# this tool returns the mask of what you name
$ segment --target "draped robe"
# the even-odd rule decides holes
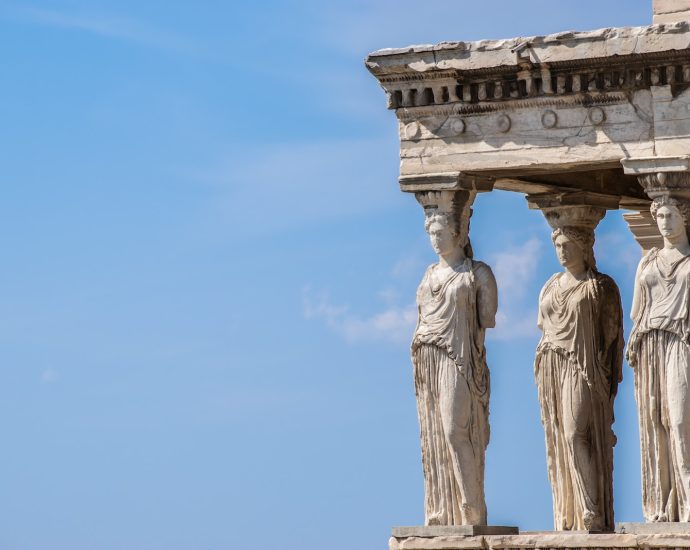
[[[489,440],[488,408],[490,388],[489,373],[486,363],[483,320],[489,319],[492,327],[497,297],[495,280],[489,266],[467,258],[462,264],[443,277],[437,274],[437,265],[432,265],[426,272],[417,292],[419,317],[412,345],[412,354],[420,430],[425,489],[425,524],[430,525],[485,525],[487,520],[484,492],[484,468],[485,450]]]
[[[690,521],[690,348],[689,344],[690,258],[685,256],[671,260],[666,259],[655,247],[641,260],[636,279],[638,306],[628,347],[628,362],[634,371],[640,433],[643,513],[647,521]]]
[[[541,408],[541,417],[545,432],[548,472],[553,498],[554,529],[559,530],[610,530],[614,528],[612,483],[615,436],[613,432],[613,402],[621,375],[623,343],[621,302],[617,286],[611,278],[590,269],[585,279],[568,288],[563,287],[563,274],[556,274],[545,285],[540,296],[538,323],[543,332],[535,357],[535,375]]]

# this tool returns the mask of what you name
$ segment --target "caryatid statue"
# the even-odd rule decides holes
[[[612,427],[614,419],[614,398],[621,378],[623,351],[622,307],[619,291],[614,281],[597,270],[593,251],[595,227],[605,214],[604,208],[582,205],[545,208],[544,213],[553,230],[552,237],[558,259],[565,270],[553,275],[543,287],[539,300],[538,323],[542,336],[537,348],[534,368],[545,434],[548,470],[553,499],[554,530],[573,530],[613,531],[614,525],[612,480],[613,474],[613,450],[616,440]]]
[[[489,439],[489,425],[488,421],[490,385],[484,342],[486,329],[494,327],[497,308],[497,289],[495,279],[489,266],[473,259],[468,235],[471,206],[475,193],[468,191],[417,192],[417,199],[425,208],[425,229],[440,260],[427,269],[417,291],[418,321],[411,348],[420,428],[425,490],[425,525],[487,525],[487,515],[484,491],[485,452]]]
[[[671,193],[646,188],[652,198],[651,212],[663,237],[663,247],[651,249],[642,259],[637,270],[631,317],[634,323],[627,350],[628,362],[633,369],[640,430],[643,512],[647,522],[690,522],[690,246],[688,239],[687,226],[690,221],[690,202],[687,198],[673,197]],[[648,184],[657,176],[648,176]]]

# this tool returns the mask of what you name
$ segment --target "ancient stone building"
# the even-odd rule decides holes
[[[402,191],[414,194],[426,213],[426,228],[440,260],[426,272],[418,293],[420,319],[413,348],[424,461],[427,526],[394,529],[390,549],[525,548],[690,548],[690,455],[690,412],[690,393],[652,381],[649,377],[690,377],[689,304],[684,267],[690,256],[686,227],[690,216],[690,0],[653,0],[653,25],[473,42],[452,42],[375,51],[365,64],[386,93],[387,105],[398,119],[401,165],[399,182]],[[572,368],[581,379],[578,402],[559,394],[565,383],[538,377],[542,401],[542,416],[548,445],[563,447],[549,455],[556,532],[519,534],[515,528],[485,526],[483,495],[484,410],[488,397],[483,350],[484,331],[493,327],[495,284],[490,268],[472,258],[467,222],[475,195],[496,189],[524,193],[531,208],[542,210],[554,231],[553,241],[565,270],[546,285],[540,300],[540,327],[545,333],[537,353],[537,364],[553,370]],[[644,254],[636,289],[634,341],[628,344],[628,361],[634,369],[642,435],[644,524],[614,524],[610,498],[611,409],[623,352],[620,305],[615,283],[597,272],[591,246],[594,229],[607,210],[621,209]],[[584,463],[578,441],[578,430],[597,440],[597,460]],[[568,409],[599,410],[563,431],[563,397]],[[662,450],[649,448],[650,441],[666,441]],[[460,434],[457,423],[471,426]]]

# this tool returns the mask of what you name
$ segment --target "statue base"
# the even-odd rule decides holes
[[[594,533],[566,531],[532,532],[523,532],[519,534],[469,535],[448,534],[440,535],[395,536],[406,531],[395,531],[389,541],[389,550],[484,550],[488,548],[494,550],[538,550],[542,549],[561,550],[673,550],[690,548],[690,531],[683,533],[673,532],[636,534],[626,533]],[[424,526],[415,528],[396,528],[399,529],[430,529]],[[637,525],[661,525],[659,524],[633,524]]]
[[[686,522],[659,522],[641,523],[625,522],[616,524],[616,533],[652,535],[654,534],[667,535],[690,535],[690,523]]]
[[[397,538],[418,537],[456,536],[506,535],[511,534],[519,534],[518,527],[505,526],[463,525],[460,526],[413,526],[393,527],[392,532],[392,536]]]

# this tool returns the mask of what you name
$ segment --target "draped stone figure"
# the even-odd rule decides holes
[[[614,530],[612,478],[613,474],[613,449],[616,439],[612,429],[614,418],[613,406],[618,384],[621,379],[623,350],[622,309],[619,291],[614,281],[597,270],[593,252],[594,227],[603,216],[605,210],[589,206],[571,207],[566,211],[547,213],[547,218],[555,229],[552,235],[558,258],[565,270],[551,277],[542,289],[539,300],[538,325],[543,333],[537,349],[534,368],[545,435],[548,470],[553,499],[554,530]],[[563,225],[577,221],[580,225]]]
[[[492,271],[486,264],[473,259],[468,236],[472,194],[466,191],[417,193],[417,198],[425,208],[425,228],[440,260],[427,269],[417,291],[418,321],[411,348],[419,419],[425,489],[425,525],[487,525],[487,514],[484,493],[485,450],[489,440],[488,412],[490,387],[484,344],[485,330],[494,326],[497,307],[497,287]]]
[[[690,321],[689,317],[690,295],[690,249],[686,227],[690,217],[690,208],[687,203],[668,196],[659,196],[652,202],[651,212],[664,239],[663,248],[652,248],[642,259],[637,270],[632,310],[633,328],[627,350],[628,362],[633,369],[640,430],[643,510],[646,522],[690,522]]]

